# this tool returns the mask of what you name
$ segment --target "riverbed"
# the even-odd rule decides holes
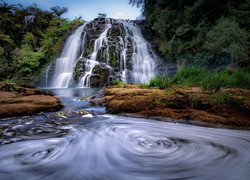
[[[91,107],[87,101],[79,101],[79,97],[90,96],[95,93],[98,89],[87,89],[65,89],[49,90],[54,94],[59,96],[65,106],[64,110],[73,110],[85,109],[91,113],[93,117],[79,117],[63,119],[47,119],[42,117],[52,117],[50,113],[29,117],[1,119],[0,124],[0,129],[1,135],[0,144],[0,179],[76,179],[144,179],[148,180],[169,179],[235,179],[247,180],[250,176],[250,131],[222,129],[217,129],[177,123],[170,123],[157,121],[149,119],[133,118],[105,114],[105,107]]]

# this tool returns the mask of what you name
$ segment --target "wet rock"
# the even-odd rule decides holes
[[[60,109],[63,107],[59,99],[53,96],[44,94],[38,90],[34,88],[27,88],[15,85],[17,91],[13,92],[5,91],[1,90],[0,93],[0,116],[1,118],[5,117],[9,117],[25,115],[30,115],[38,113],[44,111],[55,111]]]

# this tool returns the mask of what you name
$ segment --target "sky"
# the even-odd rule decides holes
[[[85,20],[89,21],[92,20],[98,16],[98,13],[103,13],[107,14],[107,17],[115,18],[120,19],[135,19],[140,16],[141,12],[139,11],[141,10],[136,7],[132,7],[132,6],[133,5],[129,4],[129,0],[3,0],[9,4],[21,4],[24,6],[32,5],[33,3],[38,4],[36,5],[42,9],[50,10],[50,7],[57,6],[64,6],[69,8],[67,14],[64,14],[63,17],[71,19],[73,19],[80,16]]]

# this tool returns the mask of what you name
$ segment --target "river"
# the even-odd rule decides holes
[[[100,107],[93,107],[89,106],[87,101],[77,101],[78,97],[89,96],[99,90],[86,88],[84,89],[49,89],[55,94],[60,96],[65,105],[66,110],[88,109],[93,115],[93,117],[80,117],[65,119],[41,118],[42,115],[28,117],[4,119],[0,120],[0,179],[6,180],[13,179],[23,179],[27,180],[46,179],[70,179],[74,180],[83,179],[100,179],[129,180],[133,179],[140,180],[195,179],[222,179],[247,180],[250,176],[250,131],[222,129],[217,129],[183,124],[162,122],[148,119],[134,118],[106,114],[104,108]],[[51,113],[44,114],[43,117],[48,117]]]

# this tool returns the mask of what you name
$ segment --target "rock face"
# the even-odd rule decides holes
[[[100,87],[113,80],[122,80],[129,83],[135,82],[134,75],[134,66],[138,66],[140,62],[141,68],[135,68],[146,75],[143,76],[150,76],[143,79],[148,79],[152,76],[154,76],[154,71],[157,69],[154,65],[156,56],[151,49],[149,43],[145,40],[144,40],[141,34],[136,22],[125,20],[119,20],[107,18],[97,18],[87,24],[84,30],[85,41],[81,56],[75,66],[73,74],[74,81],[81,86],[96,87]],[[145,58],[147,62],[143,64],[139,60]],[[139,50],[143,45],[145,55]],[[133,62],[135,59],[139,59],[137,63]],[[140,72],[138,74],[140,78]],[[141,42],[140,39],[143,39]]]
[[[62,106],[58,98],[55,97],[50,95],[46,95],[39,91],[39,90],[32,88],[26,88],[14,85],[15,84],[0,84],[0,118],[10,117],[24,115],[30,115],[38,113],[44,111],[54,111],[58,110],[62,108]]]

